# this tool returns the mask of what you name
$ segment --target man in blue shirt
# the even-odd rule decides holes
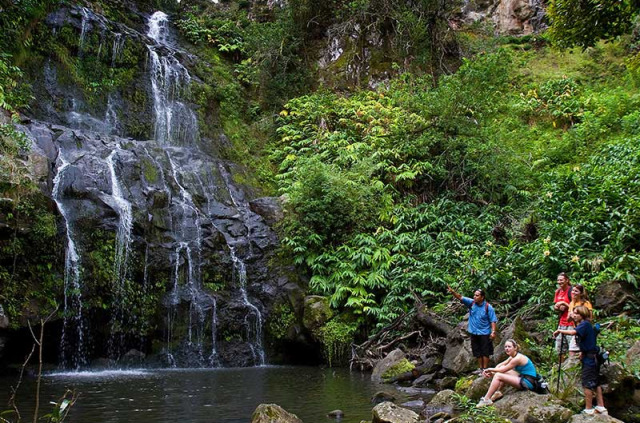
[[[469,310],[468,331],[470,335],[473,356],[477,358],[480,371],[489,367],[489,358],[493,353],[493,340],[496,335],[497,318],[493,307],[485,301],[485,292],[481,289],[475,289],[473,298],[464,297],[448,286],[448,290],[454,297],[462,302]]]

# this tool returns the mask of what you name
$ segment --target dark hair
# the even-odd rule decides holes
[[[557,276],[557,277],[561,277],[561,276],[567,279],[568,280],[570,280],[569,276],[564,272],[560,272]]]
[[[576,284],[572,286],[572,290],[573,288],[577,288],[580,292],[580,296],[582,301],[588,301],[588,296],[583,284]]]
[[[486,296],[486,295],[484,290],[480,288],[478,288],[473,291],[475,294],[475,292],[479,292],[482,297],[485,298]]]

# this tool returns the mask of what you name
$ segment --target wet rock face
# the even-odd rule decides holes
[[[59,54],[43,52],[29,73],[38,100],[30,110],[31,115],[20,127],[33,142],[28,162],[39,185],[54,201],[60,214],[59,231],[61,239],[66,239],[63,297],[65,306],[61,337],[63,361],[74,366],[89,364],[94,357],[123,358],[130,349],[144,349],[144,361],[170,366],[245,366],[265,363],[263,328],[274,303],[290,297],[297,288],[268,264],[279,241],[270,226],[283,217],[278,200],[266,198],[251,201],[243,188],[234,182],[233,175],[240,172],[235,164],[220,160],[216,153],[227,141],[223,134],[207,140],[202,134],[221,134],[220,128],[200,129],[198,121],[219,122],[216,116],[197,116],[191,93],[191,85],[203,83],[192,78],[189,71],[200,59],[179,48],[168,16],[160,11],[146,16],[133,9],[127,12],[127,25],[112,21],[85,7],[63,6],[44,19]],[[71,78],[59,53],[79,65]],[[110,86],[88,86],[102,74],[110,75]]]
[[[471,24],[480,21],[489,21],[495,26],[496,32],[501,34],[518,35],[527,35],[538,32],[545,28],[544,18],[545,12],[542,2],[539,0],[471,0],[465,4],[461,14],[461,20],[467,24]]]
[[[125,201],[130,205],[130,251],[144,251],[144,269],[132,267],[127,277],[134,278],[142,274],[165,282],[161,307],[168,309],[171,316],[161,323],[170,327],[176,337],[167,341],[174,342],[179,365],[206,365],[215,348],[213,336],[222,337],[228,332],[239,338],[230,343],[230,353],[216,352],[222,359],[217,365],[257,365],[255,356],[248,358],[238,351],[260,348],[258,338],[262,316],[267,312],[269,297],[263,303],[254,299],[266,289],[272,294],[271,301],[280,293],[278,282],[267,270],[267,257],[277,244],[275,235],[260,216],[251,211],[239,188],[233,185],[225,163],[193,149],[178,147],[162,147],[151,141],[138,141],[33,121],[22,127],[35,144],[34,151],[57,150],[56,161],[48,163],[57,173],[62,172],[61,163],[68,162],[58,183],[57,195],[81,258],[91,253],[82,247],[91,245],[91,227],[115,233],[121,230],[124,217],[120,202]],[[212,290],[207,288],[208,276],[220,280]],[[197,345],[190,351],[177,352],[190,344]],[[48,156],[42,155],[41,160],[49,161]],[[55,172],[48,176],[53,181]],[[190,342],[182,342],[190,336]]]

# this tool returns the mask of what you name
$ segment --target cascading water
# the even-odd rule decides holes
[[[154,139],[161,145],[182,146],[195,147],[199,139],[199,130],[196,115],[183,101],[190,93],[191,78],[188,72],[174,56],[161,55],[155,50],[156,46],[147,46],[150,57],[151,88],[153,97],[155,121],[154,130]],[[155,12],[149,20],[149,30],[147,35],[162,46],[169,47],[168,16],[162,12]]]
[[[258,308],[249,301],[246,290],[247,278],[246,266],[244,262],[238,258],[234,248],[230,246],[230,253],[234,266],[234,275],[236,276],[239,287],[242,300],[245,305],[250,311],[245,317],[246,334],[255,362],[260,365],[265,365],[265,358],[262,338],[262,316]]]
[[[123,344],[122,340],[124,327],[124,318],[126,309],[125,300],[125,285],[128,274],[128,262],[130,250],[132,224],[133,226],[132,208],[131,203],[125,199],[118,178],[116,170],[116,157],[121,151],[120,146],[116,144],[116,147],[107,158],[107,164],[109,169],[111,188],[111,194],[113,202],[112,206],[116,211],[118,215],[118,226],[116,234],[114,265],[114,273],[115,279],[113,283],[113,290],[114,304],[112,316],[112,326],[110,344],[110,352],[112,356],[119,356],[118,347]]]
[[[137,347],[148,352],[152,346],[140,337],[122,336],[127,329],[143,330],[159,323],[151,318],[147,323],[135,320],[138,312],[153,314],[153,296],[162,291],[166,311],[166,356],[169,366],[263,365],[266,361],[263,344],[263,306],[253,294],[258,285],[248,283],[254,275],[263,276],[253,251],[256,215],[251,212],[239,188],[235,187],[227,170],[214,158],[200,150],[198,121],[190,103],[191,75],[178,59],[187,54],[177,48],[170,33],[167,15],[158,11],[149,19],[146,37],[120,24],[115,24],[85,8],[75,7],[72,13],[74,25],[80,32],[78,60],[103,60],[103,65],[119,70],[127,61],[119,60],[126,43],[145,43],[148,53],[147,69],[134,78],[138,87],[147,88],[150,102],[139,108],[153,118],[153,140],[125,140],[113,135],[131,131],[127,115],[133,109],[127,96],[115,89],[101,97],[105,103],[91,103],[73,86],[65,93],[64,110],[47,108],[66,128],[52,130],[51,140],[59,144],[53,196],[65,224],[66,235],[64,319],[61,350],[64,364],[76,368],[87,365],[89,352],[108,351],[110,358],[122,358],[124,350]],[[103,274],[112,275],[112,292],[105,292],[102,284],[96,292],[88,279],[97,269],[97,256],[105,264],[111,253],[115,262]],[[62,91],[55,63],[47,61],[44,70],[44,84],[53,97]],[[115,231],[115,249],[106,248],[94,256],[89,247],[104,239],[108,230]],[[111,306],[107,308],[94,307],[94,294]],[[95,37],[90,37],[97,27],[101,30],[99,46],[94,45]],[[138,280],[143,287],[127,298]],[[82,228],[97,228],[96,236],[89,235]],[[109,324],[106,333],[99,326],[103,322]],[[134,217],[136,233],[133,237]],[[73,182],[73,193],[68,189]]]
[[[245,338],[252,355],[253,365],[265,365],[265,357],[262,332],[263,322],[262,315],[258,307],[249,300],[246,288],[247,282],[247,276],[246,265],[242,259],[238,256],[236,245],[242,241],[237,240],[221,227],[214,222],[212,224],[224,237],[228,247],[230,256],[232,260],[234,281],[238,288],[242,304],[247,311],[244,318]],[[207,213],[211,215],[216,199],[216,192],[210,192],[210,188],[215,186],[213,183],[205,184],[200,175],[196,175],[196,179],[202,190],[202,194],[205,198],[207,203]],[[232,202],[241,214],[245,214],[248,210],[232,191],[233,187],[228,182],[225,178],[229,178],[228,174],[221,164],[217,167],[221,172],[223,181],[226,183]],[[216,354],[214,343],[213,355]],[[214,318],[217,323],[217,318],[214,314]]]
[[[60,151],[58,156],[59,164],[53,182],[52,196],[65,223],[67,242],[65,258],[64,293],[64,308],[63,327],[61,339],[61,363],[70,364],[76,369],[86,364],[86,353],[84,341],[84,329],[80,259],[70,222],[70,212],[63,202],[64,178],[70,166]]]
[[[89,11],[84,7],[82,7],[81,10],[82,15],[81,26],[81,31],[78,43],[79,48],[78,46],[80,52],[81,52],[83,47],[86,35],[87,28],[89,20]]]

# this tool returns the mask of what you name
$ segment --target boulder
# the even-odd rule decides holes
[[[568,423],[624,423],[623,421],[615,418],[609,415],[598,415],[600,414],[592,415],[587,415],[580,413],[581,414],[576,414],[572,416]]]
[[[529,423],[563,423],[570,419],[573,414],[571,410],[562,406],[562,401],[554,399],[551,395],[539,395],[529,391],[518,391],[503,398],[495,403],[495,407],[498,413],[503,416],[509,416],[512,422]]]
[[[260,404],[253,413],[251,423],[302,423],[302,421],[294,414],[288,412],[281,407],[275,404]]]
[[[333,313],[330,307],[328,298],[320,296],[308,296],[304,299],[303,322],[306,329],[313,334],[314,333],[333,317]]]
[[[392,383],[400,381],[409,380],[415,378],[415,365],[411,362],[405,358],[396,362],[389,367],[382,373],[381,377],[383,382],[388,383]]]
[[[602,389],[606,404],[619,408],[623,408],[633,404],[640,405],[634,400],[635,386],[637,381],[633,375],[619,364],[620,363],[612,362],[608,365],[601,366],[601,377],[603,381]]]
[[[327,416],[338,420],[342,419],[344,417],[344,413],[343,411],[338,409],[339,410],[334,410],[328,413]]]
[[[627,366],[631,366],[639,361],[640,361],[640,340],[637,340],[633,346],[628,350],[625,356],[625,363]]]
[[[390,393],[382,391],[378,391],[380,392],[375,393],[371,399],[371,403],[377,404],[388,401],[392,401],[396,400],[396,396]]]
[[[373,416],[372,423],[417,423],[419,420],[419,415],[412,411],[398,406],[390,402],[384,402],[373,408]]]
[[[396,350],[391,351],[388,355],[377,363],[372,371],[371,380],[379,383],[383,381],[382,375],[389,369],[406,359],[403,351],[399,349],[394,349]]]
[[[425,387],[429,385],[433,381],[435,377],[435,373],[429,373],[431,374],[426,374],[419,377],[413,381],[412,386],[417,387]]]
[[[465,393],[466,396],[474,400],[478,400],[485,395],[488,390],[490,384],[492,379],[486,378],[481,376],[474,379],[471,384],[467,389]]]
[[[637,303],[638,301],[635,294],[636,290],[631,285],[624,282],[615,281],[611,281],[602,284],[597,288],[595,303],[595,308],[603,311],[605,315],[612,315],[622,313],[626,304],[631,303]]]
[[[436,407],[448,406],[452,406],[456,404],[456,402],[454,398],[455,392],[449,389],[444,390],[440,391],[433,397],[429,403],[429,406]]]
[[[460,374],[469,372],[476,368],[477,364],[477,360],[473,356],[471,350],[471,344],[470,339],[466,333],[466,322],[459,324],[456,329],[451,331],[447,337],[446,349],[442,363],[442,367],[447,370],[456,374]]]
[[[250,209],[255,213],[259,215],[271,226],[283,219],[284,215],[281,203],[279,199],[274,197],[265,197],[261,198],[258,198],[249,202]]]
[[[508,339],[514,339],[520,347],[520,352],[535,360],[535,357],[532,357],[532,352],[525,341],[530,338],[521,317],[516,317],[513,321],[507,328],[503,330],[500,336],[500,342],[494,349],[493,361],[497,364],[507,359],[507,356],[504,350],[504,345]]]
[[[445,390],[452,389],[456,386],[457,378],[453,376],[447,376],[436,380],[435,385],[436,389],[440,391]]]

